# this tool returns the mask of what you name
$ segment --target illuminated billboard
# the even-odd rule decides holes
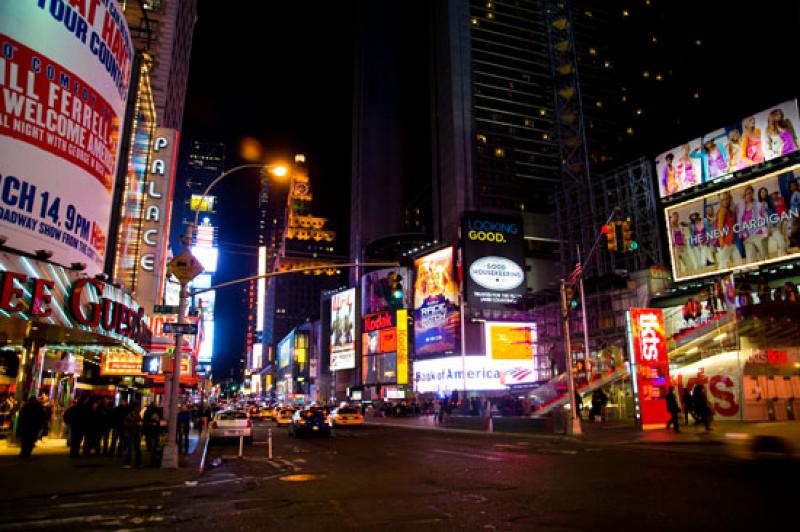
[[[532,361],[536,347],[536,327],[535,323],[485,322],[486,354],[495,360],[523,360]]]
[[[465,296],[471,310],[488,309],[508,309],[517,304],[526,292],[525,271],[525,246],[522,220],[518,217],[469,212],[464,214],[462,232],[464,268]]]
[[[382,311],[365,315],[363,319],[362,336],[362,383],[366,385],[383,384],[408,384],[408,316],[406,308],[395,311]]]
[[[117,1],[91,2],[91,8],[75,8],[60,2],[0,2],[0,44],[3,50],[0,85],[4,97],[0,101],[0,214],[0,233],[6,238],[5,245],[28,252],[51,250],[53,261],[61,264],[86,263],[86,274],[93,275],[103,270],[112,204],[112,196],[119,157],[120,129],[124,117],[133,57],[133,48],[126,20]]]
[[[396,310],[402,308],[410,308],[411,303],[410,276],[409,269],[402,267],[383,269],[371,272],[362,276],[361,285],[362,295],[361,302],[363,315],[386,310]]]
[[[290,365],[293,360],[294,342],[295,332],[293,331],[278,343],[277,350],[278,357],[277,358],[278,368],[282,369]]]
[[[452,356],[436,359],[414,361],[414,390],[419,393],[443,393],[464,389],[474,391],[493,391],[506,390],[515,385],[531,384],[537,381],[537,374],[533,367],[532,361],[497,360],[487,356]]]
[[[417,358],[452,355],[459,351],[460,332],[460,318],[458,298],[459,292],[458,285],[454,275],[454,255],[452,247],[448,247],[414,260],[416,274],[414,295],[415,351]]]
[[[631,372],[634,376],[632,381],[637,421],[645,428],[663,428],[670,416],[665,406],[669,383],[669,363],[667,355],[667,340],[663,313],[662,309],[632,308],[627,313],[627,332],[632,364]]]
[[[193,211],[207,212],[214,213],[215,211],[217,200],[216,196],[204,196],[197,194],[192,194],[190,200],[190,210]]]
[[[331,325],[330,348],[330,371],[346,369],[351,369],[355,367],[356,301],[356,294],[355,287],[333,295],[331,301]]]
[[[794,258],[800,256],[800,164],[788,169],[761,176],[744,183],[666,208],[665,213],[673,275],[676,282]]]
[[[217,271],[219,252],[218,248],[214,247],[196,246],[191,246],[192,253],[204,268],[204,272],[213,273]]]
[[[796,152],[799,146],[796,130],[800,125],[798,114],[797,100],[789,100],[756,114],[745,117],[740,121],[689,141],[656,157],[656,167],[660,194],[662,198],[707,182],[722,180],[740,170]]]

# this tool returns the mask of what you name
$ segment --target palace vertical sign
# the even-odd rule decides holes
[[[153,140],[146,182],[142,215],[141,252],[138,262],[140,272],[136,290],[138,299],[145,308],[152,309],[154,304],[159,303],[165,280],[167,238],[171,214],[171,208],[174,185],[175,163],[178,144],[178,133],[175,129],[157,128]]]
[[[670,417],[666,408],[666,396],[669,384],[669,367],[667,353],[667,343],[663,313],[662,309],[649,309],[631,308],[627,315],[629,349],[631,355],[635,407],[637,419],[644,429],[662,427]]]

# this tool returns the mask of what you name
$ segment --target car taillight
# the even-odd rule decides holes
[[[211,426],[216,429],[218,426],[216,421],[213,421]]]

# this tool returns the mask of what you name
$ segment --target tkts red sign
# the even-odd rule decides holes
[[[669,417],[665,400],[669,383],[669,371],[663,311],[659,309],[645,309],[631,308],[629,315],[630,336],[629,340],[633,355],[636,383],[635,389],[640,409],[642,427],[665,424]]]

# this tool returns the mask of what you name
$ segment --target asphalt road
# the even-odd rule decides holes
[[[215,444],[209,447],[209,458],[223,457],[223,464],[204,473],[197,484],[146,487],[133,490],[15,501],[13,507],[0,505],[0,530],[239,530],[525,530],[548,531],[589,530],[762,530],[778,525],[780,530],[796,528],[800,498],[800,466],[784,462],[741,462],[708,450],[700,453],[628,446],[601,446],[491,435],[439,433],[369,426],[358,429],[337,429],[331,439],[289,439],[285,429],[273,428],[274,461],[266,461],[266,423],[256,430],[254,446],[245,446],[243,459],[238,458],[238,441]]]

